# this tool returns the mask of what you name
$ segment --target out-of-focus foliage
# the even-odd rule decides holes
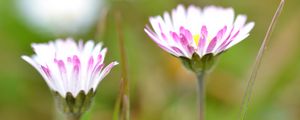
[[[31,42],[46,42],[61,37],[70,37],[87,40],[103,41],[108,48],[107,62],[120,58],[114,17],[115,11],[121,11],[123,31],[125,35],[126,47],[129,69],[129,76],[131,92],[131,108],[132,120],[194,120],[196,116],[196,81],[194,75],[182,67],[180,61],[162,50],[144,33],[143,28],[148,22],[148,17],[161,14],[165,11],[169,11],[180,3],[185,5],[194,4],[199,6],[216,5],[235,8],[236,13],[243,13],[248,16],[248,20],[255,21],[256,25],[248,38],[222,55],[213,72],[207,78],[207,120],[233,120],[238,118],[239,110],[249,74],[250,69],[271,18],[280,0],[249,0],[245,1],[227,0],[133,0],[122,1],[114,0],[107,1],[107,16],[104,22],[99,20],[98,25],[93,26],[87,34],[55,36],[51,34],[41,34],[34,31],[24,20],[16,5],[17,0],[0,0],[0,120],[53,120],[56,115],[52,96],[41,76],[28,64],[21,60],[20,55],[33,53],[30,47]],[[299,0],[288,0],[278,23],[273,33],[254,87],[253,97],[248,110],[246,120],[300,120],[300,113],[300,66],[300,22],[300,13]],[[120,74],[120,68],[118,67],[103,80],[98,89],[94,106],[84,119],[99,120],[108,120],[112,119],[113,110],[119,88]]]

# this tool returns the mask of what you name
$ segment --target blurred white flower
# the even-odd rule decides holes
[[[100,14],[100,9],[102,4],[101,0],[19,0],[17,4],[22,15],[31,27],[35,29],[40,32],[48,32],[60,35],[61,34],[74,34],[83,33],[87,31],[96,21]]]

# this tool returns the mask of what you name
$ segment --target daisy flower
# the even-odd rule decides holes
[[[243,40],[247,37],[254,26],[254,22],[245,23],[247,19],[246,15],[242,15],[240,14],[235,17],[234,10],[231,8],[225,8],[214,6],[207,6],[202,9],[198,7],[192,5],[185,9],[183,5],[177,5],[179,6],[170,13],[166,12],[161,16],[150,17],[150,22],[153,29],[147,26],[144,30],[153,41],[160,47],[171,54],[178,57],[184,57],[190,59],[192,59],[193,54],[197,54],[200,58],[208,54],[216,55],[230,48]]]
[[[54,91],[55,95],[58,99],[59,106],[62,106],[63,111],[72,114],[80,115],[85,111],[83,111],[86,106],[89,106],[91,99],[94,95],[98,85],[101,81],[110,71],[119,62],[113,61],[105,67],[104,60],[107,50],[105,47],[104,49],[101,42],[96,44],[91,40],[84,43],[80,40],[77,44],[73,39],[69,38],[65,40],[59,39],[52,41],[48,43],[42,43],[38,44],[34,43],[32,45],[35,54],[31,57],[23,55],[22,58],[27,62],[33,66],[41,75],[44,79],[51,90]]]
[[[230,8],[226,8],[214,6],[207,6],[202,9],[198,7],[191,5],[187,8],[182,5],[178,5],[171,13],[165,12],[162,16],[158,16],[150,17],[150,23],[152,27],[146,26],[145,31],[152,40],[160,47],[169,53],[181,59],[185,67],[194,72],[197,76],[198,83],[199,105],[199,119],[204,120],[205,92],[204,77],[214,64],[215,60],[219,54],[235,45],[243,40],[248,37],[250,32],[254,26],[254,22],[246,22],[247,18],[246,15],[242,15],[240,14],[235,17],[234,9]]]

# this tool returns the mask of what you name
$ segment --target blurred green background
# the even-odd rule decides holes
[[[252,64],[268,26],[280,0],[245,0],[241,1],[233,0],[136,0],[120,1],[114,0],[106,1],[107,14],[105,18],[91,27],[87,33],[67,35],[42,34],[33,29],[26,23],[17,7],[17,0],[0,0],[0,120],[50,120],[55,119],[55,111],[53,99],[46,84],[38,72],[20,58],[22,54],[30,55],[34,53],[29,45],[33,42],[45,42],[59,38],[72,37],[78,39],[101,41],[109,48],[106,61],[107,63],[115,60],[120,61],[120,57],[114,14],[117,10],[122,12],[122,26],[125,37],[126,53],[128,58],[131,101],[131,112],[132,120],[196,120],[196,77],[181,66],[180,61],[162,50],[144,33],[143,28],[148,23],[148,16],[160,15],[165,11],[169,11],[181,3],[186,6],[192,4],[199,6],[214,5],[234,8],[236,12],[246,14],[249,21],[255,21],[256,25],[247,39],[223,54],[214,70],[207,78],[207,120],[234,120],[238,118],[241,104]],[[300,46],[300,11],[300,0],[288,0],[273,33],[254,87],[253,96],[245,120],[300,120]],[[119,88],[120,76],[120,66],[118,66],[103,80],[98,89],[94,106],[84,118],[94,120],[111,120]]]

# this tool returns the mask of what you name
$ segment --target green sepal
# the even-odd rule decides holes
[[[95,96],[95,93],[93,89],[90,89],[88,93],[87,94],[82,90],[78,93],[76,97],[75,97],[70,93],[72,92],[67,92],[65,97],[61,96],[57,91],[54,91],[53,93],[55,97],[55,101],[58,109],[63,113],[68,116],[81,116],[84,112],[88,111],[93,101],[93,97]]]
[[[73,108],[74,110],[75,99],[71,93],[69,92],[67,92],[65,100],[67,104],[67,106],[63,106],[67,108],[64,108],[68,110],[66,111],[63,112],[68,112],[73,113],[74,112]]]
[[[85,91],[80,91],[77,96],[76,96],[74,105],[73,110],[74,113],[81,113],[81,110],[86,97],[85,93],[83,92]]]
[[[85,99],[82,104],[81,111],[82,112],[87,111],[90,107],[93,101],[93,97],[94,97],[96,93],[97,92],[92,89],[90,89],[88,93],[85,95]]]
[[[71,111],[69,107],[65,107],[69,105],[68,104],[64,97],[63,97],[56,91],[54,91],[53,94],[55,98],[55,102],[58,109],[63,112],[66,113],[70,113]]]
[[[184,66],[188,69],[196,73],[201,73],[206,72],[210,70],[214,64],[218,56],[219,55],[213,55],[212,53],[204,55],[205,56],[201,57],[197,54],[195,53],[193,54],[191,59],[189,58],[183,57],[179,57],[181,60]]]

